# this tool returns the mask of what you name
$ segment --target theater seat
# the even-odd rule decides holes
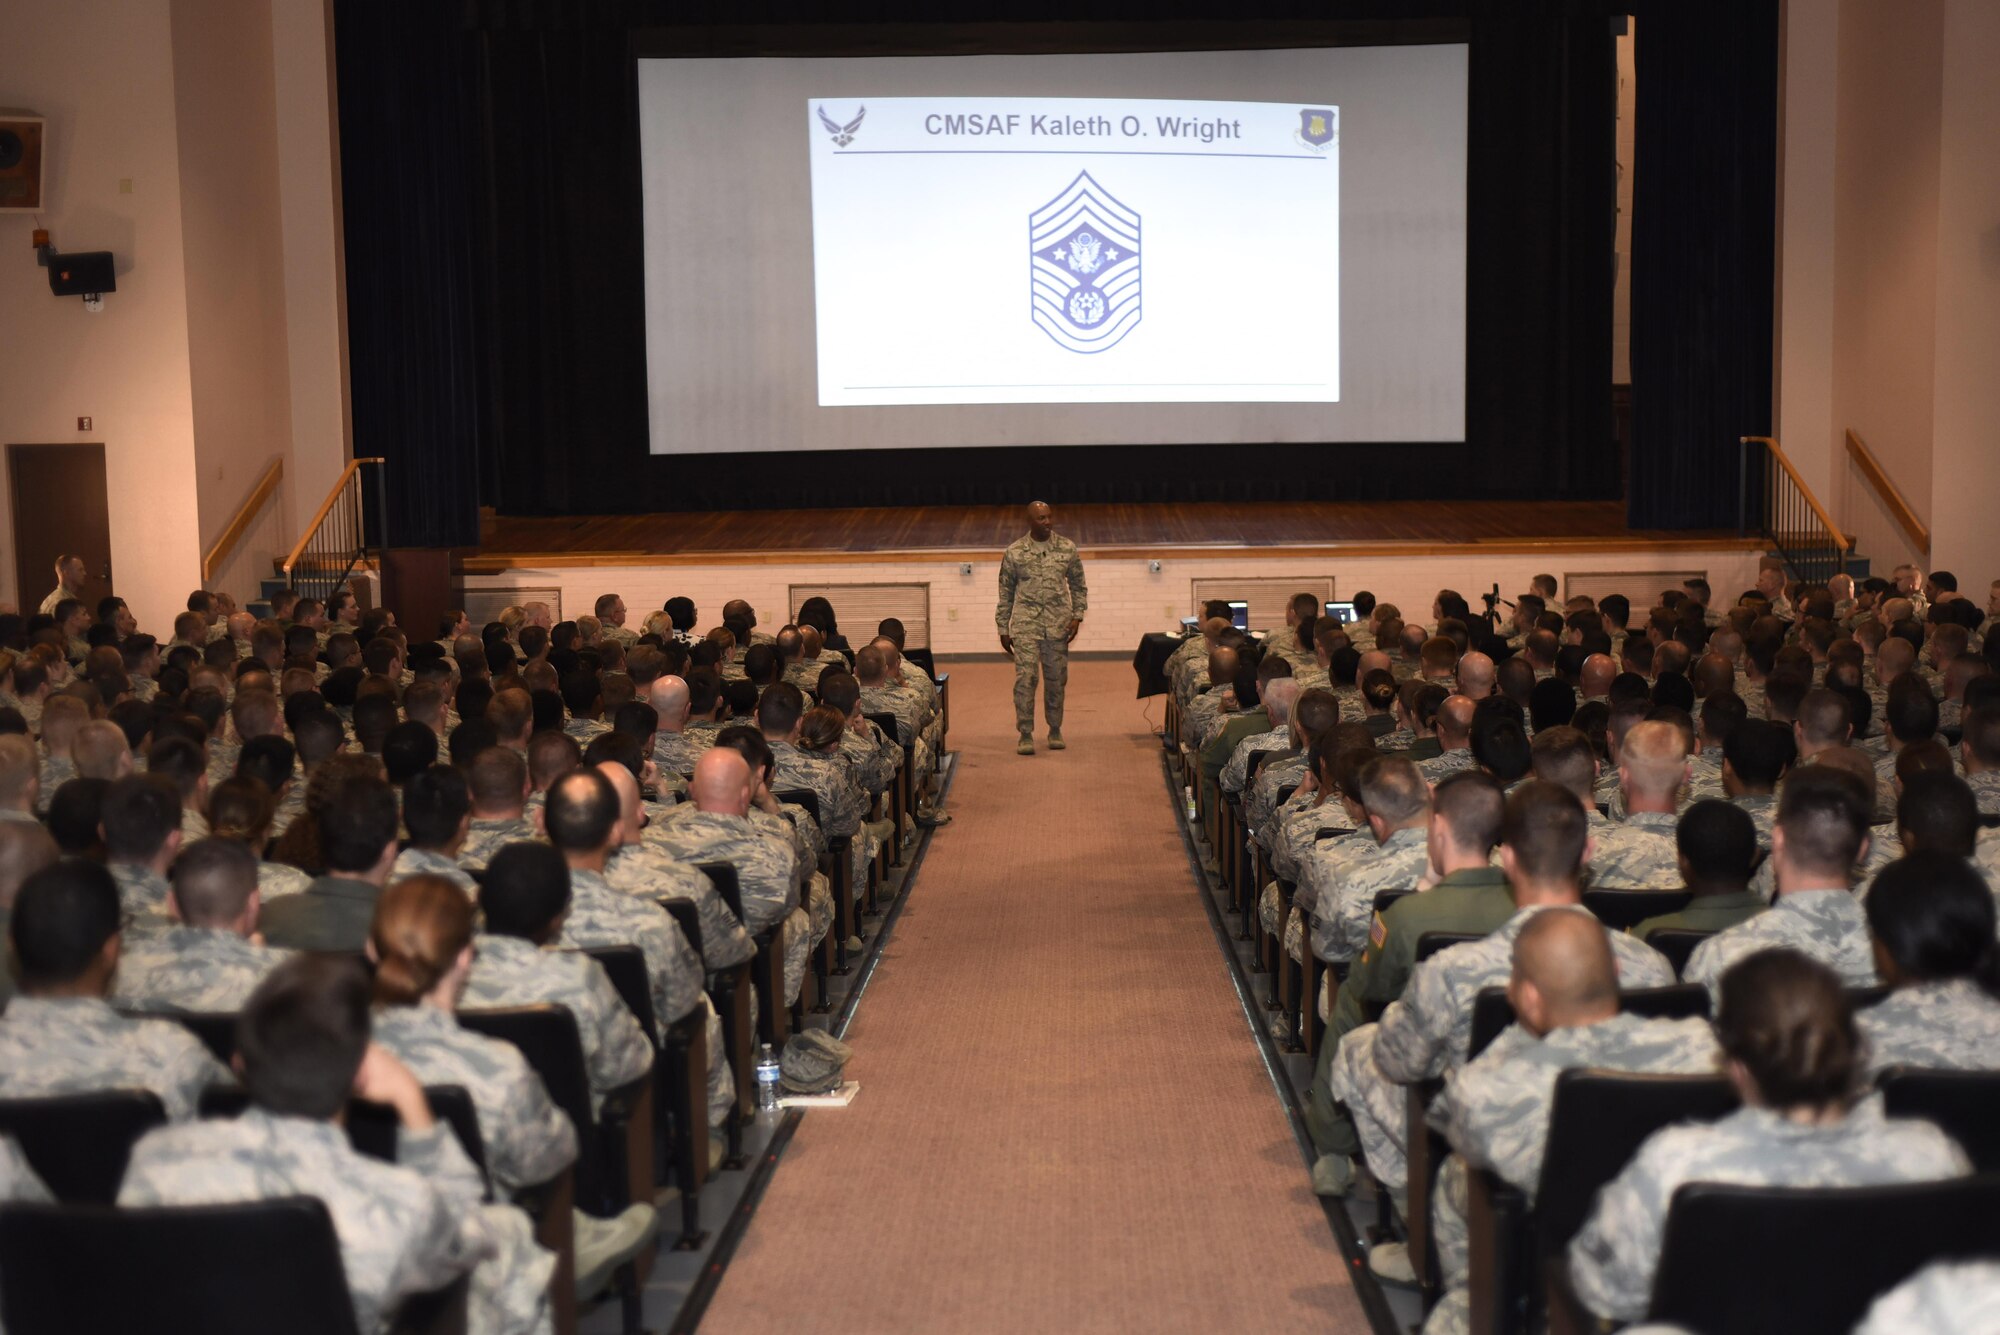
[[[1873,1300],[1934,1259],[2000,1254],[2000,1177],[1976,1177],[1947,1182],[1832,1189],[1751,1187],[1696,1183],[1676,1191],[1667,1218],[1649,1319],[1715,1335],[1763,1335],[1775,1331],[1847,1331],[1864,1316]]]
[[[1648,934],[1644,939],[1645,943],[1663,955],[1673,967],[1677,976],[1684,975],[1687,964],[1694,950],[1714,933],[1679,929],[1659,929]]]
[[[1707,990],[1693,983],[1648,988],[1621,990],[1620,1010],[1649,1018],[1707,1018],[1710,1009]],[[1483,988],[1474,1000],[1468,1060],[1478,1056],[1516,1018],[1504,986]]]
[[[114,1090],[52,1097],[0,1100],[0,1131],[16,1138],[29,1162],[59,1202],[108,1205],[115,1201],[133,1145],[142,1136],[167,1120],[159,1098],[144,1090]]]
[[[1879,1083],[1890,1116],[1922,1118],[1932,1121],[1959,1143],[1980,1173],[2000,1173],[2000,1071],[1930,1070],[1899,1066],[1883,1073]]]
[[[1613,930],[1625,931],[1650,918],[1678,912],[1687,906],[1693,897],[1684,888],[1623,890],[1605,889],[1586,889],[1582,893],[1582,905]]]
[[[354,1312],[331,1219],[317,1198],[294,1197],[242,1204],[136,1209],[83,1206],[14,1204],[0,1208],[0,1288],[11,1335],[113,1335],[142,1331],[198,1331],[205,1335],[357,1335]],[[464,1335],[467,1283],[463,1278],[449,1288],[407,1301],[390,1327],[391,1335]]]

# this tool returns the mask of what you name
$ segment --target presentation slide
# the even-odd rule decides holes
[[[1339,401],[1339,109],[1262,103],[965,98],[852,101],[816,97],[802,113],[810,136],[819,401],[820,405]]]
[[[650,447],[655,454],[1001,446],[1461,441],[1465,415],[1466,47],[1440,44],[1257,51],[887,58],[642,58],[638,62]]]

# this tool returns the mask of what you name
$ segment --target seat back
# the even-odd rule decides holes
[[[582,1045],[574,1018],[566,1008],[546,1004],[517,1007],[461,1010],[457,1017],[464,1028],[514,1045],[541,1078],[553,1103],[568,1115],[576,1129],[580,1151],[575,1174],[577,1206],[595,1214],[609,1207],[616,1186],[604,1161]]]
[[[1707,1018],[1709,1011],[1708,993],[1700,985],[1677,984],[1668,986],[1623,990],[1620,994],[1620,1010],[1648,1018]],[[1516,1017],[1504,987],[1494,986],[1482,989],[1473,1002],[1469,1059],[1478,1056]]]
[[[145,1090],[112,1090],[50,1097],[0,1100],[0,1131],[15,1137],[32,1167],[60,1202],[83,1205],[109,1205],[115,1201],[133,1145],[142,1135],[166,1121],[161,1101]]]
[[[1859,1322],[1875,1299],[1933,1260],[2000,1254],[2000,1177],[1971,1177],[1953,1181],[1850,1188],[1775,1188],[1696,1183],[1678,1189],[1669,1208],[1652,1298],[1651,1319],[1715,1335],[1743,1335],[1774,1331],[1846,1331]],[[1773,1283],[1772,1276],[1788,1276],[1799,1282]]]
[[[234,1013],[176,1013],[160,1017],[170,1019],[186,1028],[198,1038],[224,1066],[231,1063],[236,1051],[236,1031],[238,1016]]]
[[[812,790],[792,788],[777,791],[772,796],[781,803],[789,803],[799,806],[812,816],[816,824],[820,823],[820,808],[818,794]]]
[[[0,1207],[0,1287],[8,1329],[18,1332],[102,1332],[177,1329],[212,1335],[356,1335],[355,1316],[331,1219],[319,1199],[289,1197],[242,1204],[134,1209],[17,1204]]]
[[[1422,933],[1417,940],[1414,953],[1414,963],[1421,963],[1442,951],[1456,945],[1484,939],[1484,933],[1472,933],[1432,931]]]
[[[1708,991],[1699,984],[1676,984],[1664,986],[1620,990],[1621,1010],[1649,1018],[1679,1019],[1684,1018],[1709,1018],[1710,1002]]]
[[[1560,1256],[1587,1218],[1600,1188],[1622,1171],[1644,1141],[1656,1131],[1682,1121],[1716,1119],[1735,1109],[1739,1098],[1725,1077],[1640,1074],[1574,1069],[1558,1075],[1535,1210],[1536,1274],[1551,1260]]]
[[[1677,975],[1684,975],[1688,962],[1696,947],[1715,933],[1680,929],[1663,929],[1650,932],[1643,940],[1666,958],[1673,967]]]
[[[690,900],[667,896],[658,900],[659,906],[673,918],[696,956],[703,957],[703,941],[698,906]]]
[[[1373,911],[1379,915],[1385,913],[1394,903],[1418,892],[1409,888],[1394,888],[1377,891],[1373,901]]]
[[[1899,1067],[1884,1073],[1879,1082],[1889,1116],[1929,1119],[1955,1139],[1971,1159],[1977,1172],[2000,1173],[2000,1072],[1920,1069]]]
[[[739,924],[748,924],[743,909],[738,873],[732,864],[724,862],[705,862],[697,864],[699,870],[709,877],[718,895],[734,915]]]
[[[652,1006],[650,985],[643,954],[637,946],[621,945],[589,948],[581,952],[596,960],[605,971],[621,999],[639,1022],[653,1046],[658,1048],[658,1029]]]
[[[1581,895],[1583,906],[1613,930],[1626,930],[1650,918],[1680,911],[1691,902],[1692,895],[1684,889],[1585,889]]]
[[[1515,1013],[1504,986],[1491,986],[1480,989],[1473,1000],[1468,1060],[1478,1057],[1505,1028],[1514,1022]]]
[[[345,1112],[344,1126],[351,1148],[381,1162],[397,1162],[397,1133],[401,1122],[392,1106],[350,1098]],[[469,1160],[485,1175],[487,1168],[476,1111],[466,1088],[455,1085],[425,1086],[424,1093],[434,1116],[451,1128]],[[238,1086],[213,1086],[202,1093],[198,1111],[203,1118],[232,1118],[240,1115],[251,1105],[248,1093]]]
[[[900,741],[897,718],[892,712],[865,713],[864,718],[880,729],[886,738],[900,745]]]
[[[1281,808],[1296,792],[1299,785],[1297,782],[1280,786],[1276,793],[1276,800],[1273,808]]]

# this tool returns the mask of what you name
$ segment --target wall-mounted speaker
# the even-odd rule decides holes
[[[52,253],[47,259],[50,287],[55,296],[88,296],[116,291],[114,256],[112,252]]]
[[[41,118],[13,112],[0,112],[0,212],[29,212],[42,210],[43,202],[42,174],[43,170],[45,121]]]

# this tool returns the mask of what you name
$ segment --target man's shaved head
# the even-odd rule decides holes
[[[704,753],[696,763],[689,785],[689,797],[698,811],[742,815],[747,812],[751,788],[751,772],[749,764],[740,753],[732,749],[718,746]]]
[[[1492,659],[1484,653],[1473,650],[1459,658],[1457,669],[1460,691],[1463,696],[1475,702],[1491,694],[1495,685],[1496,669]]]
[[[1477,711],[1476,701],[1464,695],[1452,695],[1447,698],[1438,710],[1436,728],[1441,741],[1455,745],[1468,741],[1473,720]]]
[[[1587,912],[1553,907],[1533,915],[1515,939],[1509,994],[1523,1025],[1536,1032],[1594,1022],[1616,1014],[1619,1007],[1616,967],[1603,926]]]
[[[1631,726],[1621,741],[1619,759],[1629,791],[1658,798],[1671,794],[1685,778],[1687,749],[1685,735],[1673,724],[1662,721],[1644,721]]]
[[[1581,668],[1579,679],[1582,696],[1587,699],[1602,698],[1608,695],[1610,683],[1618,674],[1618,665],[1609,655],[1598,653],[1587,656]]]
[[[688,684],[683,678],[675,675],[664,675],[655,679],[649,690],[649,699],[660,722],[677,726],[686,719],[689,710],[690,696]]]

